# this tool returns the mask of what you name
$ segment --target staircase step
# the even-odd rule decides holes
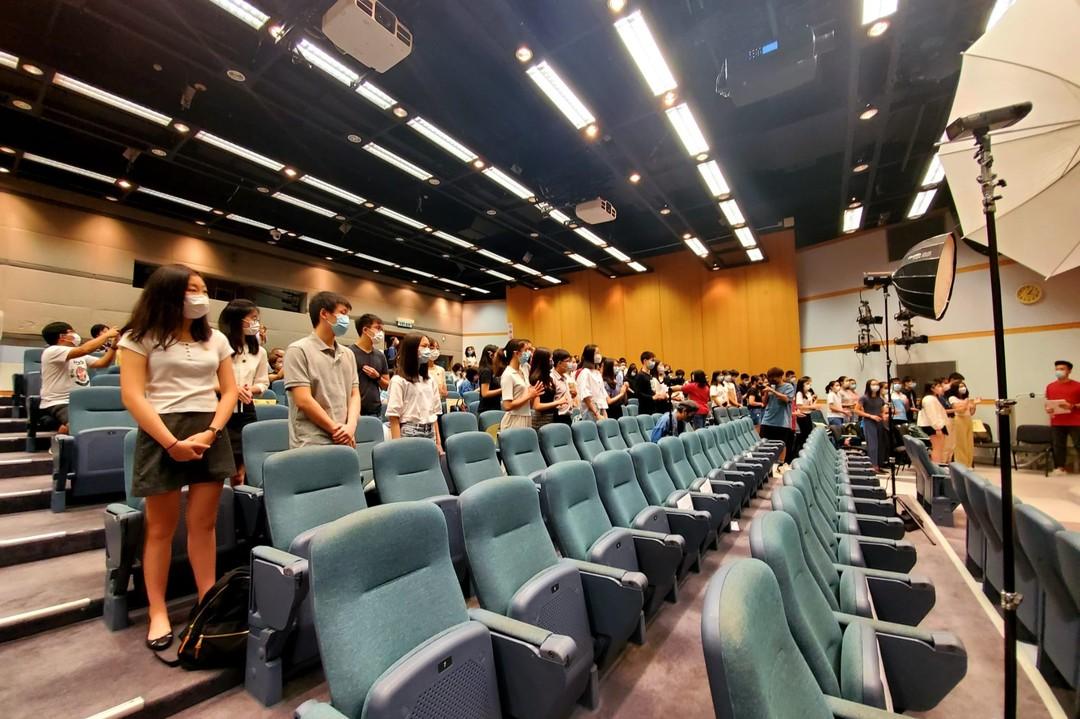
[[[327,702],[330,698],[329,689],[321,669],[315,669],[287,681],[284,686],[282,700],[273,706],[265,707],[250,695],[243,686],[238,686],[174,715],[173,719],[217,719],[223,717],[243,717],[247,719],[293,719],[295,708],[309,699]]]
[[[47,509],[0,515],[0,567],[103,548],[105,539],[104,533],[103,504],[74,508],[61,513],[54,513]]]
[[[0,433],[0,453],[19,452],[25,452],[27,439],[25,432]],[[51,443],[51,438],[54,432],[39,432],[34,441],[35,449],[39,451],[47,451]]]
[[[105,550],[94,550],[0,568],[0,642],[6,642],[50,629],[101,616],[105,563]]]
[[[0,417],[0,433],[14,433],[25,434],[27,422],[27,420],[23,418]]]
[[[50,473],[52,469],[52,457],[46,452],[27,453],[23,451],[0,454],[0,479],[23,477]]]
[[[49,474],[14,478],[0,480],[0,514],[6,514],[43,509],[49,508],[52,483],[52,479]]]
[[[0,395],[0,406],[12,406],[14,398],[10,393],[5,395]]]
[[[18,418],[21,416],[15,407],[9,406],[0,406],[0,418],[7,418],[11,419]]]

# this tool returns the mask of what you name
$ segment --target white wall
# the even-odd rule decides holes
[[[504,346],[509,339],[508,334],[507,305],[504,299],[484,302],[465,302],[462,309],[462,340],[465,346],[474,346],[479,356],[482,346],[489,344],[494,344],[500,347]]]
[[[802,250],[797,255],[803,371],[815,378],[817,387],[842,374],[859,378],[884,377],[884,353],[858,355],[851,351],[857,339],[856,319],[859,293],[851,292],[821,297],[860,287],[863,271],[893,270],[896,264],[888,264],[884,230],[876,230]],[[1009,393],[1018,400],[1016,422],[1021,423],[1045,423],[1041,400],[1022,396],[1031,393],[1041,394],[1053,375],[1053,360],[1065,358],[1080,364],[1080,305],[1077,301],[1080,269],[1047,280],[1016,263],[1002,266],[1003,317],[1005,322]],[[988,400],[996,396],[996,383],[988,270],[982,267],[989,261],[960,242],[955,283],[949,310],[940,322],[918,318],[913,322],[917,334],[927,334],[931,342],[893,352],[894,368],[901,363],[954,361],[975,395]],[[1029,282],[1043,286],[1044,298],[1036,305],[1022,305],[1016,298],[1016,289]],[[864,291],[876,315],[884,313],[881,291]],[[977,415],[988,422],[994,420],[991,405],[982,404]],[[890,302],[890,316],[898,310],[894,292]],[[892,322],[890,330],[894,336],[899,332],[899,323]]]

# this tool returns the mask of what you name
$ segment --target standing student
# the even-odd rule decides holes
[[[492,344],[488,344],[483,348],[479,362],[479,385],[480,397],[478,409],[478,413],[491,410],[498,410],[501,406],[501,392],[500,375],[502,369],[497,353],[501,357],[501,350]]]
[[[587,344],[581,354],[582,362],[575,376],[579,400],[582,406],[581,418],[587,420],[598,421],[607,417],[607,393],[600,370],[604,358],[596,344]]]
[[[464,357],[463,364],[465,369],[474,368],[479,368],[479,359],[476,354],[476,349],[472,346],[467,346],[464,351]]]
[[[798,433],[793,448],[794,456],[797,456],[813,429],[813,422],[810,413],[815,410],[817,398],[812,388],[812,378],[803,375],[796,384],[795,407],[795,416]]]
[[[941,400],[944,390],[944,380],[936,379],[926,385],[925,392],[921,400],[921,406],[918,416],[917,423],[921,430],[930,437],[932,452],[932,460],[936,463],[943,465],[947,463],[947,452],[948,418]]]
[[[601,376],[606,394],[606,409],[608,418],[617,419],[623,416],[623,406],[627,398],[629,387],[624,381],[621,373],[617,373],[615,361],[611,359],[603,359],[601,371]]]
[[[502,360],[505,364],[500,379],[502,408],[504,413],[500,423],[500,430],[532,426],[532,402],[543,393],[543,384],[539,381],[531,385],[523,367],[530,363],[532,346],[528,339],[512,338],[502,350]]]
[[[59,426],[58,433],[64,434],[68,433],[70,392],[73,388],[90,386],[90,370],[109,366],[114,360],[116,349],[111,345],[119,333],[117,329],[105,328],[93,339],[85,343],[67,322],[54,322],[45,326],[40,334],[49,346],[41,354],[41,398],[40,409],[55,419]],[[106,346],[105,354],[97,359],[88,356]]]
[[[397,336],[391,338],[386,350],[385,355],[389,364],[393,366],[396,364],[398,354],[398,350],[400,341]]]
[[[854,408],[858,401],[859,397],[856,391],[857,383],[855,379],[850,377],[841,376],[839,379],[841,383],[840,395],[842,407],[845,413],[846,418],[846,422],[853,422],[855,417]]]
[[[661,413],[671,411],[672,405],[670,397],[670,386],[667,380],[667,369],[665,365],[658,363],[652,367],[650,387],[652,392],[653,402],[653,413]]]
[[[226,425],[239,399],[228,339],[206,321],[210,306],[205,282],[199,274],[182,265],[161,266],[149,277],[118,343],[122,352],[121,397],[139,427],[133,459],[131,495],[144,498],[143,571],[149,606],[148,648],[157,652],[169,648],[173,639],[166,598],[173,535],[180,518],[182,486],[189,486],[186,509],[187,551],[200,601],[216,582],[216,521],[223,482],[236,472]]]
[[[767,383],[760,387],[765,406],[761,422],[760,433],[763,438],[782,441],[786,444],[778,459],[780,465],[795,459],[792,453],[794,433],[791,427],[792,419],[792,407],[795,397],[795,387],[791,384],[783,381],[783,370],[778,367],[771,367],[767,373]]]
[[[349,330],[351,305],[345,296],[330,292],[320,292],[310,299],[308,311],[313,330],[311,334],[289,345],[285,359],[285,388],[289,393],[289,426],[290,448],[312,445],[340,444],[354,447],[356,428],[360,411],[360,397],[355,355],[336,340]]]
[[[550,375],[555,390],[554,401],[561,403],[555,414],[553,421],[569,425],[572,421],[572,408],[573,398],[567,378],[570,373],[571,356],[567,350],[558,347],[552,354],[552,367]]]
[[[857,401],[854,411],[862,420],[861,424],[866,445],[866,452],[876,472],[889,463],[889,449],[885,424],[888,420],[885,398],[880,380],[871,379],[866,382],[864,394]]]
[[[537,430],[541,427],[554,421],[557,415],[564,407],[568,407],[570,399],[568,389],[561,397],[557,396],[557,389],[554,377],[554,369],[552,353],[549,349],[541,347],[533,350],[530,362],[530,374],[528,380],[531,386],[542,385],[543,389],[540,395],[533,398],[531,405],[532,412],[531,419],[532,427]]]
[[[727,392],[723,380],[723,372],[720,370],[715,370],[712,374],[709,387],[710,392],[709,403],[710,407],[726,407]]]
[[[910,423],[912,415],[908,397],[903,390],[903,384],[901,380],[893,378],[888,397],[893,425]]]
[[[977,407],[978,400],[970,396],[968,388],[965,381],[961,380],[952,383],[945,393],[944,398],[947,406],[953,410],[952,433],[954,446],[952,459],[968,467],[974,466],[974,435],[973,416]]]
[[[760,378],[755,378],[746,393],[745,398],[746,405],[749,411],[754,426],[760,430],[760,426],[765,407],[764,396],[762,389],[762,382]]]
[[[401,343],[395,372],[389,383],[386,415],[389,423],[391,438],[410,437],[421,437],[433,440],[440,456],[443,452],[437,417],[442,413],[441,397],[435,382],[430,375],[430,361],[433,350],[429,336],[411,332]]]
[[[692,372],[690,382],[684,383],[682,389],[685,399],[694,402],[698,408],[690,419],[694,429],[700,429],[704,427],[708,416],[711,396],[711,388],[707,382],[704,370],[698,369]]]
[[[656,406],[656,394],[653,389],[652,382],[652,372],[657,363],[654,353],[650,351],[645,351],[640,354],[641,367],[632,379],[631,390],[638,400],[640,414],[651,414],[657,411]]]
[[[439,343],[433,337],[429,337],[430,344],[428,358],[428,374],[434,382],[441,399],[445,399],[448,393],[448,388],[446,382],[446,370],[435,362],[441,355]]]
[[[358,371],[358,384],[361,403],[360,415],[379,417],[382,409],[381,391],[389,387],[389,363],[385,355],[379,348],[384,340],[383,321],[377,316],[367,312],[357,319],[355,325],[359,335],[357,341],[349,348],[354,356]]]
[[[843,401],[840,394],[841,380],[837,379],[830,382],[827,388],[827,396],[826,400],[827,406],[827,423],[831,426],[842,427],[847,417],[846,413],[843,406]]]
[[[254,303],[243,298],[230,301],[218,316],[218,328],[227,339],[232,352],[232,367],[238,394],[238,400],[228,421],[227,427],[236,470],[232,478],[233,485],[244,484],[246,473],[243,458],[242,442],[243,428],[256,420],[254,398],[259,396],[269,387],[269,370],[266,350],[259,345],[258,334],[260,330],[259,311]]]
[[[1075,450],[1080,453],[1080,383],[1070,378],[1073,364],[1066,360],[1057,360],[1055,364],[1055,381],[1048,384],[1045,391],[1047,412],[1050,416],[1052,451],[1055,465],[1052,475],[1066,475],[1068,442],[1071,441]]]

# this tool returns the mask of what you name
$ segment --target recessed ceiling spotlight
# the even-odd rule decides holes
[[[609,275],[610,280],[611,279],[615,279],[616,277],[616,275]]]
[[[486,209],[486,214],[490,216],[495,216],[498,212],[494,209],[488,209],[487,211]]]
[[[405,241],[404,238],[400,237],[395,237],[394,239],[399,242],[403,242]]]
[[[524,45],[517,47],[515,52],[515,56],[520,63],[528,63],[533,57],[533,53],[530,48]]]
[[[23,64],[22,69],[29,74],[36,76],[40,76],[44,74],[44,71],[39,67],[35,65],[31,64]]]
[[[587,138],[591,139],[595,139],[599,133],[599,127],[594,123],[587,126],[584,131]]]
[[[400,106],[397,106],[393,108],[392,112],[396,117],[401,118],[407,117],[408,113],[406,109]]]
[[[349,142],[354,144],[358,144],[362,143],[362,138],[360,135],[353,133],[349,133],[346,138]]]
[[[412,284],[418,284],[418,280],[414,280],[416,279],[412,280],[411,279]]]
[[[676,92],[672,91],[667,91],[669,92],[664,93],[662,100],[664,107],[671,107],[677,102],[678,96]]]
[[[849,203],[848,207],[851,209],[854,209],[859,207],[863,204],[859,201],[853,198],[853,200]]]
[[[478,158],[473,161],[472,164],[475,169],[484,169],[485,165],[484,161]]]
[[[579,225],[575,222],[571,222],[566,226],[570,229],[576,229]]]
[[[628,181],[632,184],[638,184],[641,179],[641,175],[637,172],[633,172],[628,176]]]
[[[671,211],[670,207],[665,206],[665,207],[660,208],[659,213],[664,216],[670,215]]]
[[[423,228],[422,228],[425,233],[430,233],[434,232],[434,229],[430,227],[425,227]]]
[[[259,193],[264,194],[269,194],[270,190],[268,187],[264,186],[258,186],[256,189]]]
[[[117,197],[113,196],[106,196],[106,200],[113,202],[118,202],[119,201]]]
[[[860,173],[864,172],[869,169],[869,163],[860,163],[855,165],[851,170],[855,173]]]
[[[890,26],[889,21],[883,19],[874,23],[868,28],[867,33],[868,37],[875,38],[880,36],[886,32]]]
[[[370,209],[375,207],[375,203],[369,201],[364,203],[364,207],[368,208]]]
[[[269,34],[277,41],[281,39],[284,35],[285,31],[284,27],[280,24],[275,24],[269,25],[268,30]]]
[[[246,82],[246,75],[242,72],[238,70],[234,69],[230,69],[226,71],[226,76],[230,79],[236,82]]]
[[[530,238],[537,239],[535,238],[539,238],[539,233],[535,232],[530,232],[532,233],[529,233]]]
[[[287,236],[294,237],[294,238],[298,236],[296,232],[290,231],[286,232]]]
[[[709,157],[708,153],[703,152],[695,155],[695,160],[699,162],[705,162]]]
[[[224,210],[218,209],[213,209],[211,212],[215,215],[221,216],[225,214]]]
[[[10,169],[5,167],[0,167],[0,174],[8,174],[10,173]]]
[[[688,240],[692,237],[693,237],[692,233],[687,232],[683,234],[683,238],[684,240]]]
[[[460,293],[460,296],[465,297],[466,295],[466,293]]]
[[[451,256],[447,253],[445,253],[441,255],[442,258],[447,259]]]
[[[610,11],[614,13],[621,13],[625,9],[626,5],[626,0],[608,0],[607,5]]]
[[[333,258],[329,256],[327,256],[326,255],[325,260],[329,261],[333,261]]]
[[[1,147],[0,148],[0,152],[4,153],[5,154],[14,154],[17,152],[12,148],[7,146],[3,146]]]
[[[33,105],[29,102],[20,99],[16,99],[12,101],[12,105],[17,108],[25,111],[29,111],[33,109]]]
[[[121,178],[116,181],[117,186],[124,190],[128,190],[134,187],[132,183],[126,179]]]
[[[174,130],[180,133],[186,133],[190,131],[190,127],[186,124],[181,122],[173,122],[172,127]]]
[[[437,178],[433,177],[428,179],[428,183],[433,186],[437,186],[442,182]]]
[[[295,178],[298,173],[294,168],[288,167],[283,168],[283,173],[287,176],[291,178]]]
[[[158,157],[165,157],[169,154],[167,151],[161,148],[152,148],[150,153]]]
[[[196,219],[195,224],[202,226],[206,226],[206,221],[202,220],[197,220]]]
[[[338,214],[334,215],[334,219],[338,221],[344,221],[348,218],[342,215]]]
[[[859,119],[864,120],[869,120],[873,118],[877,115],[879,111],[876,107],[871,104],[867,104],[864,109],[859,115]]]

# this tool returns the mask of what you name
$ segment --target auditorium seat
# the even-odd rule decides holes
[[[899,715],[862,704],[825,695],[785,623],[775,619],[784,612],[779,586],[769,567],[758,560],[744,559],[724,564],[710,580],[705,595],[701,619],[702,644],[716,719],[897,719]],[[851,683],[867,678],[877,668],[868,666],[861,670],[857,666],[846,679]]]
[[[696,476],[717,480],[721,480],[738,485],[742,506],[748,506],[752,497],[756,494],[757,484],[753,473],[749,471],[741,471],[734,468],[725,470],[722,465],[714,465],[706,454],[702,441],[709,434],[703,431],[699,432],[684,432],[678,439],[682,444],[684,453]]]
[[[365,491],[371,491],[374,485],[373,453],[374,447],[385,441],[384,423],[378,418],[371,416],[360,416],[358,420],[356,432],[354,436],[362,474],[364,478]]]
[[[288,419],[269,419],[250,423],[242,431],[243,458],[245,469],[245,483],[234,487],[239,515],[245,537],[262,538],[266,528],[263,488],[263,472],[266,460],[272,455],[289,449]]]
[[[852,568],[845,570],[841,590],[852,589],[839,611],[814,580],[803,553],[798,549],[802,538],[792,517],[783,512],[768,512],[756,518],[749,529],[752,557],[763,561],[771,568],[779,586],[788,625],[806,661],[826,694],[882,708],[895,706],[898,711],[926,711],[936,706],[966,674],[967,658],[962,642],[953,634],[940,631],[928,632],[895,623],[875,620],[870,596],[861,569]],[[885,679],[878,674],[879,661],[883,665]]]
[[[499,425],[505,412],[502,410],[487,410],[479,414],[479,425],[481,430],[486,431],[490,427]]]
[[[769,481],[772,465],[771,459],[748,456],[740,456],[746,454],[732,450],[723,438],[719,426],[712,426],[691,434],[698,436],[702,449],[712,465],[721,468],[726,471],[745,472],[751,472],[753,479],[753,493],[755,494]]]
[[[251,553],[251,587],[245,687],[256,699],[268,706],[281,700],[283,680],[294,671],[313,665],[319,657],[308,589],[311,543],[320,526],[366,508],[358,457],[352,448],[340,444],[304,447],[276,453],[266,459],[263,470],[264,493],[270,546],[255,546]]]
[[[475,400],[467,403],[468,412],[474,415],[479,415],[479,400]]]
[[[677,488],[665,469],[659,447],[651,443],[643,443],[630,448],[629,452],[637,480],[644,494],[652,505],[706,511],[710,518],[709,546],[713,548],[719,547],[719,533],[727,526],[731,518],[730,504],[726,496],[695,493]]]
[[[288,394],[285,388],[285,384],[284,380],[280,379],[272,382],[269,388],[275,393],[278,403],[287,406],[289,403],[288,398]]]
[[[878,496],[884,493],[877,487],[856,487],[822,469],[820,463],[807,454],[812,454],[812,448],[806,448],[800,456],[791,462],[792,470],[804,472],[818,490],[823,500],[831,500],[838,511],[886,517],[896,517],[896,509],[894,503],[888,499]]]
[[[783,483],[788,486],[795,486],[802,492],[808,503],[817,505],[826,517],[836,516],[838,531],[901,540],[905,533],[903,522],[897,517],[888,517],[851,512],[841,508],[836,497],[823,491],[808,474],[798,469],[784,471]],[[852,519],[857,531],[850,531]]]
[[[502,467],[498,458],[494,441],[490,434],[478,431],[458,433],[444,440],[448,468],[450,473],[451,479],[458,494],[478,483],[485,480],[503,476]]]
[[[508,474],[527,477],[538,483],[540,479],[540,474],[548,466],[540,449],[536,431],[531,428],[512,428],[499,432],[499,447],[502,460]]]
[[[1037,598],[1041,592],[1038,579],[1027,551],[1019,542],[1014,532],[1013,544],[1014,572],[1014,591],[1020,592],[1023,596]],[[1004,548],[1004,530],[1003,523],[1004,505],[1000,487],[989,483],[984,487],[988,513],[995,538],[999,538]],[[1040,610],[1039,601],[1023,601],[1017,609],[1017,616],[1022,627],[1033,636],[1037,636]],[[1013,495],[1013,514],[1023,504]]]
[[[656,419],[651,415],[640,415],[640,414],[635,417],[642,436],[646,441],[649,441],[651,437],[651,433],[656,423]]]
[[[972,516],[968,519],[977,522],[986,540],[982,581],[983,590],[988,596],[996,597],[1000,591],[1003,583],[1003,544],[991,521],[986,494],[988,482],[973,471],[964,474],[965,489],[971,504]]]
[[[917,499],[938,526],[953,526],[953,512],[959,503],[958,499],[952,495],[948,472],[946,468],[940,466],[932,461],[923,442],[910,436],[904,436],[903,441],[916,476],[916,485]]]
[[[863,546],[859,537],[842,538],[834,547],[822,542],[819,533],[815,531],[800,492],[792,487],[777,487],[773,494],[774,508],[780,513],[791,516],[805,561],[819,587],[833,609],[859,615],[872,616],[899,623],[917,625],[933,607],[936,601],[935,587],[927,577],[867,567],[862,559]],[[868,589],[874,614],[867,614],[867,604],[860,598],[865,596]]]
[[[643,434],[638,420],[643,419],[640,417],[620,417],[617,421],[624,440],[628,447],[632,447],[649,441],[648,437]]]
[[[598,426],[596,422],[588,421],[579,421],[570,425],[574,443],[580,457],[585,460],[591,461],[605,449],[598,433]]]
[[[982,579],[986,548],[986,538],[976,517],[968,495],[964,475],[972,470],[961,464],[954,462],[949,465],[950,477],[952,488],[963,508],[965,513],[965,564],[970,572],[978,579]]]
[[[549,466],[559,462],[577,460],[581,459],[573,440],[571,426],[559,423],[552,423],[541,427],[538,432],[538,441],[544,459]]]
[[[254,407],[257,421],[263,421],[277,419],[288,419],[288,407],[284,405],[274,404],[256,404]]]
[[[727,413],[726,408],[720,407],[712,407],[712,415],[716,425],[723,425],[729,423],[731,420]]]
[[[440,424],[440,434],[444,444],[448,438],[456,434],[464,432],[471,432],[479,430],[478,418],[470,412],[449,412],[440,416],[439,420]]]
[[[596,480],[591,463],[579,460],[571,460],[549,467],[544,473],[543,485],[549,512],[549,523],[563,555],[571,558],[643,573],[650,582],[645,597],[645,615],[650,618],[674,590],[677,570],[683,558],[684,542],[680,536],[614,526],[607,514],[598,492]]]
[[[633,417],[638,417],[640,413],[639,406],[636,404],[629,404],[624,407],[622,412],[624,416]]]
[[[30,373],[38,373],[37,394],[40,394],[40,381],[41,359],[44,348],[28,348],[23,351],[22,368],[21,373],[12,374],[13,400],[13,406],[17,408],[16,411],[21,411],[25,405],[26,399],[33,394],[27,386],[27,378]]]
[[[686,457],[683,443],[680,437],[669,436],[660,439],[658,443],[665,468],[677,488],[714,494],[728,497],[729,512],[734,517],[740,515],[745,489],[741,482],[728,481],[722,477],[711,479],[705,474],[697,473]],[[688,432],[682,436],[690,436],[694,432]]]
[[[120,387],[120,374],[98,373],[91,376],[89,386],[95,387],[100,386]]]
[[[255,399],[259,400],[268,401],[272,401],[277,404],[277,394],[274,390],[270,389],[266,389],[259,395]]]
[[[461,396],[462,401],[468,406],[475,402],[480,402],[480,392],[475,390],[463,393]]]
[[[1054,657],[1055,666],[1060,666],[1059,672],[1074,691],[1072,700],[1074,708],[1080,708],[1080,532],[1072,531],[1062,531],[1055,535],[1057,550],[1056,556],[1066,588],[1072,601],[1071,605],[1055,605],[1054,612],[1061,612],[1046,627],[1048,654],[1052,642]],[[1066,654],[1070,645],[1072,649],[1072,655]],[[1049,634],[1058,631],[1056,635]]]
[[[596,426],[600,441],[605,450],[624,450],[629,447],[623,437],[618,421],[613,419],[604,419],[596,422]]]
[[[25,452],[35,452],[39,450],[37,435],[39,430],[54,430],[59,427],[54,418],[43,413],[40,408],[41,396],[41,372],[36,370],[15,376],[21,377],[21,396],[13,396],[12,400],[14,408],[14,412],[26,417],[26,433]]]
[[[559,559],[542,519],[534,484],[524,477],[505,477],[482,482],[461,495],[463,529],[480,606],[490,611],[571,636],[583,652],[578,669],[588,682],[584,704],[595,709],[598,684],[596,664],[604,668],[616,657],[629,639],[644,640],[643,602],[648,579],[639,572],[568,558]]]
[[[136,423],[123,405],[119,387],[86,387],[73,389],[70,395],[68,435],[54,435],[52,442],[53,466],[53,485],[50,508],[54,512],[63,512],[69,498],[76,500],[105,495],[121,495],[124,491],[124,439],[129,429],[136,428]]]

